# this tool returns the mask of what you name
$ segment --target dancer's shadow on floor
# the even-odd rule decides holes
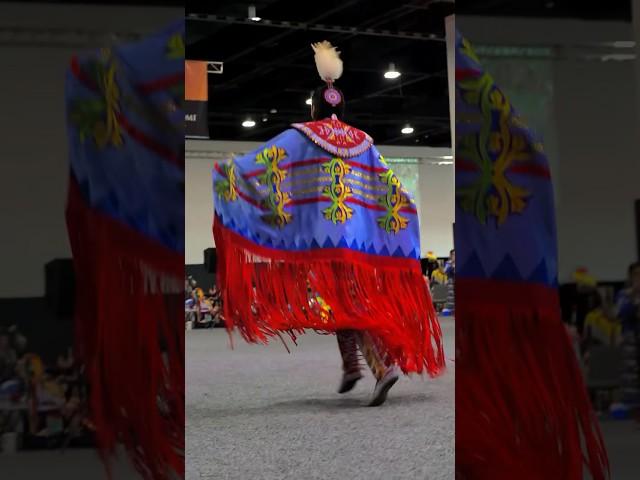
[[[368,397],[360,396],[356,397],[314,398],[303,398],[274,403],[271,408],[276,409],[300,411],[302,410],[309,411],[314,411],[323,410],[337,412],[344,409],[353,409],[366,408],[369,400]],[[403,407],[430,401],[430,395],[426,393],[419,393],[421,394],[390,395],[383,407]]]
[[[215,418],[226,418],[238,416],[264,415],[266,411],[271,415],[275,414],[288,415],[286,414],[298,415],[302,413],[340,414],[347,410],[371,408],[367,405],[368,397],[361,395],[357,397],[305,398],[269,403],[259,406],[215,409]],[[427,403],[431,400],[431,395],[426,393],[400,395],[390,396],[385,404],[378,408],[402,408]],[[206,409],[196,407],[201,414],[207,415]]]

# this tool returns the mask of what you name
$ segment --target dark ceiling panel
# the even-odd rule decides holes
[[[456,0],[456,13],[463,15],[476,15],[522,17],[557,18],[566,18],[596,20],[614,20],[631,21],[631,0],[609,0],[605,2],[596,1],[592,2],[581,0]]]
[[[97,0],[93,1],[69,0],[60,1],[52,0],[22,0],[18,2],[14,0],[0,0],[0,3],[28,3],[53,4],[69,4],[98,5],[104,5],[115,6],[119,5],[126,6],[140,6],[157,7],[161,6],[172,7],[184,7],[184,1],[174,0],[152,0],[148,1],[140,0],[117,0],[113,1],[105,0],[101,1]]]
[[[209,116],[212,138],[265,141],[292,123],[309,119],[309,107],[304,103],[311,91],[321,85],[315,66],[310,43],[327,39],[340,49],[346,70],[337,84],[347,97],[347,121],[371,134],[378,143],[443,146],[450,146],[449,114],[444,18],[453,12],[453,4],[449,2],[425,0],[394,2],[375,0],[354,0],[311,2],[287,0],[254,1],[258,16],[271,21],[357,28],[355,32],[344,33],[269,27],[249,23],[227,23],[193,19],[190,15],[205,14],[246,19],[248,2],[209,2],[187,4],[187,59],[224,61],[224,75],[209,75],[210,93]],[[387,80],[382,76],[392,61],[403,74],[398,80]],[[243,129],[240,122],[250,115],[258,124],[254,129]],[[417,32],[421,38],[397,38],[392,32]],[[416,129],[413,135],[401,136],[400,129],[408,122]],[[276,114],[268,113],[273,109],[279,110]]]

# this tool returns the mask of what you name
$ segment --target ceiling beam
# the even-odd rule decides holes
[[[316,24],[299,22],[275,21],[264,19],[259,22],[255,22],[244,18],[203,14],[189,14],[187,18],[194,21],[203,22],[218,23],[249,26],[256,27],[263,27],[282,28],[291,31],[317,31],[335,33],[352,34],[360,36],[372,36],[423,41],[430,41],[444,43],[445,38],[434,33],[393,31],[383,29],[351,27],[345,26]]]
[[[270,43],[279,41],[294,33],[294,31],[287,31],[269,38],[261,42],[255,44],[248,48],[236,53],[230,57],[225,59],[226,62],[230,62],[235,61],[261,48],[264,44],[268,42]],[[360,0],[351,0],[343,2],[340,6],[324,11],[321,15],[317,16],[310,20],[312,22],[316,22],[328,17],[329,16],[339,12],[357,3]],[[187,19],[200,20],[203,14],[192,14],[186,14]],[[257,23],[247,19],[247,22],[252,25]],[[208,16],[205,13],[204,16]]]
[[[250,71],[230,79],[228,81],[218,85],[218,88],[224,88],[228,85],[238,84],[246,79],[250,79],[258,75],[263,76],[267,74],[281,62],[286,61],[292,62],[301,57],[309,54],[309,47],[306,45],[290,53],[269,63],[260,66]],[[390,21],[398,19],[410,12],[407,8],[406,3],[394,9],[389,10],[375,17],[368,18],[359,25],[361,27],[367,26],[373,28]],[[357,35],[351,33],[337,36],[334,40],[335,44],[348,40]],[[270,37],[256,46],[272,42],[274,37]],[[295,33],[293,31],[288,33]]]
[[[390,86],[373,92],[369,93],[357,98],[348,100],[350,105],[375,97],[379,96],[387,92],[398,89],[432,78],[442,76],[447,74],[447,70],[442,70],[431,74],[426,74],[411,80],[396,84]]]

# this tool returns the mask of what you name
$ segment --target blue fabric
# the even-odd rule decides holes
[[[419,232],[418,218],[412,196],[400,186],[396,176],[389,169],[374,145],[355,157],[334,160],[334,170],[330,170],[333,156],[318,146],[298,130],[290,128],[268,142],[262,147],[228,163],[219,164],[213,172],[213,183],[215,212],[224,226],[261,246],[290,251],[304,251],[322,248],[341,248],[369,254],[415,259],[420,258]],[[265,148],[272,152],[280,148],[280,157],[273,165],[271,176],[263,177],[255,172],[265,172],[265,165],[259,161]],[[332,192],[345,192],[343,202],[332,200]],[[403,208],[394,214],[389,203],[402,202]],[[279,225],[273,208],[281,205]],[[310,199],[322,199],[311,203],[298,203]],[[389,185],[397,182],[398,186]]]
[[[532,134],[525,123],[489,74],[483,70],[469,43],[457,32],[456,41],[456,205],[455,240],[459,266],[456,274],[461,278],[478,278],[541,284],[557,286],[557,256],[555,214],[552,187],[547,159],[540,143]]]
[[[639,329],[640,322],[638,320],[638,310],[640,307],[634,302],[629,290],[626,289],[619,292],[616,299],[616,316],[622,323],[623,332],[627,332],[629,331],[634,332]]]
[[[158,34],[138,42],[114,47],[106,56],[103,51],[87,54],[78,60],[79,72],[70,69],[67,75],[66,92],[71,175],[77,182],[88,205],[123,223],[142,234],[177,252],[184,252],[184,20],[179,20]],[[149,89],[144,87],[163,79],[170,80],[167,85]],[[114,82],[110,89],[108,80],[111,67],[114,73]],[[101,141],[97,139],[106,131],[111,134]],[[138,133],[132,134],[123,121]],[[143,142],[138,138],[139,134],[149,139]]]

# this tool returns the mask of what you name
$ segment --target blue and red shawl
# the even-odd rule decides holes
[[[184,331],[182,314],[184,262],[184,21],[179,21],[160,33],[135,43],[117,46],[74,58],[67,76],[66,93],[70,172],[66,218],[76,273],[76,353],[85,367],[90,390],[90,418],[95,427],[99,446],[106,460],[118,441],[125,443],[144,478],[165,479],[184,472]]]
[[[607,455],[574,352],[561,320],[557,286],[557,248],[552,183],[544,149],[490,75],[483,69],[470,44],[458,33],[456,39],[456,201],[455,246],[459,265],[456,275],[457,320],[456,325],[456,469],[461,478],[487,479],[542,478],[582,479],[585,467],[596,480],[605,479],[608,473]]]
[[[445,368],[440,326],[421,272],[418,217],[414,201],[374,145],[368,134],[334,118],[319,121],[296,124],[254,151],[225,163],[216,164],[213,174],[215,216],[214,231],[227,327],[238,329],[248,342],[264,342],[284,331],[293,337],[307,329],[334,332],[341,329],[366,330],[379,339],[389,355],[407,372],[423,372],[436,375]],[[319,295],[330,307],[332,315],[311,306],[323,303],[309,301]]]

